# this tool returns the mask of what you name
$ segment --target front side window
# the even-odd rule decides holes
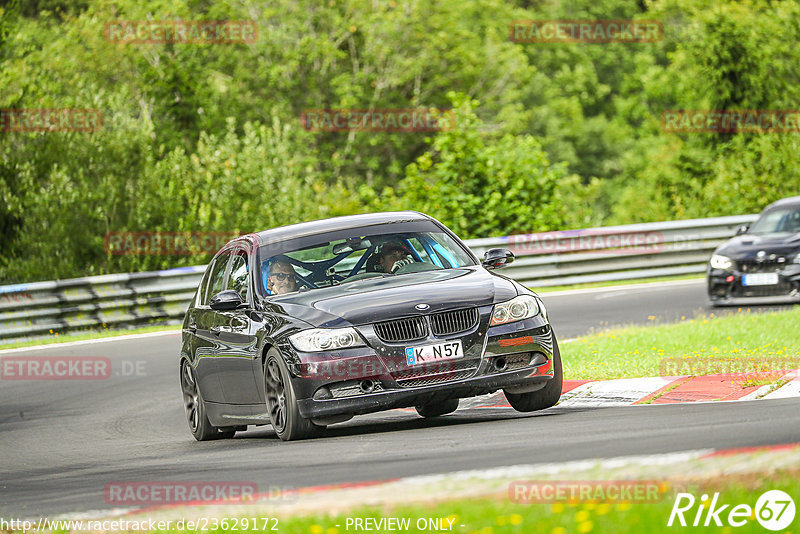
[[[244,252],[240,252],[232,257],[231,264],[230,275],[228,280],[227,289],[234,290],[238,292],[246,302],[248,297],[248,269],[247,258]]]
[[[228,263],[230,258],[226,253],[217,257],[211,267],[211,273],[209,279],[208,286],[202,303],[207,306],[212,297],[223,290],[224,277]]]
[[[259,252],[261,291],[268,296],[318,289],[373,278],[396,276],[475,265],[475,261],[459,242],[433,223],[426,221],[400,225],[392,224],[336,232],[262,247]]]

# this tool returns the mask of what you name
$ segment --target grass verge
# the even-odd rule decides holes
[[[337,534],[354,530],[352,525],[347,529],[347,519],[370,517],[377,521],[389,517],[410,518],[408,532],[431,532],[429,528],[417,528],[430,519],[452,520],[452,532],[475,534],[493,534],[538,532],[552,534],[581,533],[617,533],[668,532],[681,527],[676,523],[670,528],[667,524],[674,502],[674,493],[667,492],[662,500],[654,503],[640,503],[558,502],[550,504],[520,504],[503,497],[448,501],[430,506],[399,507],[387,510],[365,508],[346,515],[309,517],[280,520],[280,532],[319,534]],[[727,514],[734,505],[745,504],[754,509],[759,495],[765,491],[779,489],[797,497],[797,471],[783,471],[763,478],[741,479],[730,477],[707,481],[697,488],[696,503],[701,498],[700,493],[720,492],[719,505],[731,504],[720,516],[722,524],[726,525]],[[692,532],[743,533],[765,531],[752,514],[743,526],[735,528],[714,526],[702,528],[706,516],[703,512],[699,527],[688,526]],[[698,505],[683,515],[690,526],[694,520]],[[780,532],[793,532],[793,524]]]
[[[333,509],[326,513],[280,514],[266,518],[264,512],[248,516],[221,518],[203,523],[210,527],[207,532],[221,533],[232,530],[239,532],[278,532],[286,534],[343,534],[349,532],[449,532],[461,534],[516,534],[538,532],[547,534],[592,533],[638,534],[690,530],[694,532],[736,533],[767,532],[756,518],[756,502],[765,491],[781,490],[798,499],[797,481],[800,470],[783,468],[767,473],[752,473],[740,475],[723,475],[702,479],[687,478],[680,481],[662,483],[664,491],[652,502],[573,500],[531,504],[515,501],[507,490],[488,496],[455,499],[439,498],[426,505],[388,505],[352,508],[347,511]],[[694,505],[682,514],[688,527],[681,527],[676,518],[671,528],[667,525],[680,490],[694,495]],[[709,500],[719,493],[715,509],[728,505],[718,516],[722,526],[717,526],[711,518],[709,527],[702,526],[708,514],[708,504],[699,514],[701,495],[709,495]],[[728,515],[737,504],[748,506],[738,518],[744,524],[734,527],[728,525]],[[800,519],[796,519],[778,532],[795,532]],[[197,531],[173,528],[162,532],[179,533]],[[684,497],[680,505],[688,505],[688,498]],[[777,504],[770,502],[771,508],[778,512]],[[697,517],[699,526],[692,526]]]
[[[31,340],[25,341],[5,343],[0,343],[0,350],[61,343],[116,337],[120,336],[174,330],[176,331],[180,330],[180,325],[160,325],[126,329],[107,329],[99,331],[80,332],[65,334],[61,334],[55,333],[49,336]]]
[[[651,283],[675,281],[688,280],[705,280],[704,276],[699,276],[696,274],[662,277],[657,277],[629,280],[623,280],[604,282],[598,282],[578,284],[541,287],[533,286],[528,286],[531,290],[542,294],[550,292],[569,290],[610,287]]]
[[[770,375],[771,371],[800,368],[800,307],[791,310],[762,313],[739,312],[721,317],[711,314],[690,319],[684,317],[677,323],[655,326],[633,326],[610,330],[579,338],[561,347],[565,379],[588,379],[593,380],[655,376],[698,375],[736,373],[750,373],[748,385],[771,382],[781,377]]]

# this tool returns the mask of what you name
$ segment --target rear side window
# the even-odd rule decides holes
[[[209,282],[205,295],[203,299],[203,304],[207,305],[212,297],[224,289],[223,283],[227,265],[230,258],[230,256],[224,253],[216,258],[211,268]]]

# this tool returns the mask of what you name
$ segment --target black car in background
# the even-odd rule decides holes
[[[780,200],[769,205],[751,226],[742,226],[735,237],[718,247],[710,259],[708,271],[708,294],[713,304],[736,304],[738,299],[781,300],[800,298],[800,196]]]
[[[250,425],[272,425],[281,440],[298,439],[318,434],[326,425],[344,421],[356,415],[402,407],[414,407],[422,417],[440,416],[457,410],[459,399],[503,390],[511,406],[520,411],[542,410],[558,402],[562,380],[559,348],[541,300],[525,287],[492,271],[515,259],[508,249],[489,249],[481,262],[444,224],[416,211],[348,216],[287,226],[240,237],[223,246],[210,263],[184,319],[179,367],[186,414],[191,432],[199,440],[229,437]]]

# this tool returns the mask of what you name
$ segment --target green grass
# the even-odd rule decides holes
[[[527,286],[532,290],[538,293],[544,293],[567,290],[598,288],[650,283],[686,280],[704,280],[704,277],[696,274],[664,277],[656,277],[632,280],[623,280],[604,282],[598,282],[578,284],[541,287],[531,285]]]
[[[463,534],[517,534],[538,532],[543,534],[592,533],[636,534],[683,531],[698,533],[712,532],[725,534],[767,532],[751,515],[744,526],[733,528],[726,526],[727,515],[734,506],[744,504],[754,508],[758,498],[764,491],[779,489],[798,499],[797,471],[783,471],[768,474],[764,473],[740,478],[730,476],[700,482],[692,481],[688,486],[695,497],[695,506],[683,514],[689,526],[694,520],[701,494],[719,492],[717,507],[730,504],[720,516],[724,527],[680,527],[675,522],[670,529],[667,524],[675,499],[675,490],[667,489],[660,500],[652,503],[607,503],[587,501],[558,502],[550,504],[524,504],[511,501],[507,495],[467,499],[443,500],[429,505],[359,508],[330,515],[314,515],[279,517],[276,531],[285,534],[344,534],[350,532],[367,532],[355,529],[347,520],[371,518],[378,520],[389,518],[409,518],[409,529],[395,532],[438,532],[434,530],[417,529],[417,520],[429,518],[445,518],[452,521],[452,530],[437,531]],[[264,514],[258,514],[257,520],[249,519],[251,528],[243,528],[244,523],[237,523],[237,532],[261,532]],[[796,517],[794,522],[780,532],[796,532],[800,519]],[[212,533],[231,532],[230,526],[227,531],[220,528],[206,531]],[[234,520],[228,517],[227,524],[232,525]],[[373,530],[373,532],[391,532],[388,530]],[[704,512],[700,525],[706,520]],[[168,530],[175,533],[187,530]],[[259,528],[252,528],[253,520]],[[245,512],[241,518],[249,517]],[[267,522],[270,527],[276,523]]]
[[[652,376],[696,375],[735,372],[755,373],[742,386],[773,382],[781,373],[768,374],[770,370],[800,368],[800,307],[792,310],[761,313],[740,312],[720,317],[711,314],[690,319],[685,317],[677,323],[655,326],[633,326],[610,330],[579,338],[561,346],[562,358],[565,379],[605,379]]]
[[[420,506],[402,507],[392,510],[364,509],[330,518],[322,516],[281,520],[279,526],[282,533],[339,534],[354,531],[352,526],[346,531],[346,518],[369,517],[377,519],[384,517],[411,517],[411,528],[406,532],[431,532],[417,529],[415,523],[420,518],[454,518],[452,532],[470,534],[510,534],[539,532],[549,534],[590,533],[639,534],[689,529],[693,532],[738,533],[767,532],[755,519],[750,519],[744,526],[736,528],[666,526],[674,503],[674,492],[666,492],[662,500],[655,503],[603,503],[581,502],[545,504],[523,504],[512,502],[507,498],[486,498],[445,502],[429,507]],[[721,516],[723,523],[733,505],[744,504],[754,507],[758,496],[766,490],[780,489],[797,498],[797,473],[783,472],[778,475],[758,481],[729,479],[713,481],[707,485],[699,485],[695,497],[699,501],[701,493],[720,491],[719,504],[732,503]],[[683,514],[690,526],[697,509],[696,504],[691,513]],[[792,527],[800,523],[800,519],[796,519],[786,532],[796,532]]]
[[[150,326],[131,329],[107,329],[99,331],[93,331],[65,334],[54,333],[47,337],[28,341],[14,342],[4,343],[0,340],[0,350],[25,347],[77,341],[89,340],[114,337],[126,335],[175,330],[180,330],[180,325],[160,325],[156,326]]]

